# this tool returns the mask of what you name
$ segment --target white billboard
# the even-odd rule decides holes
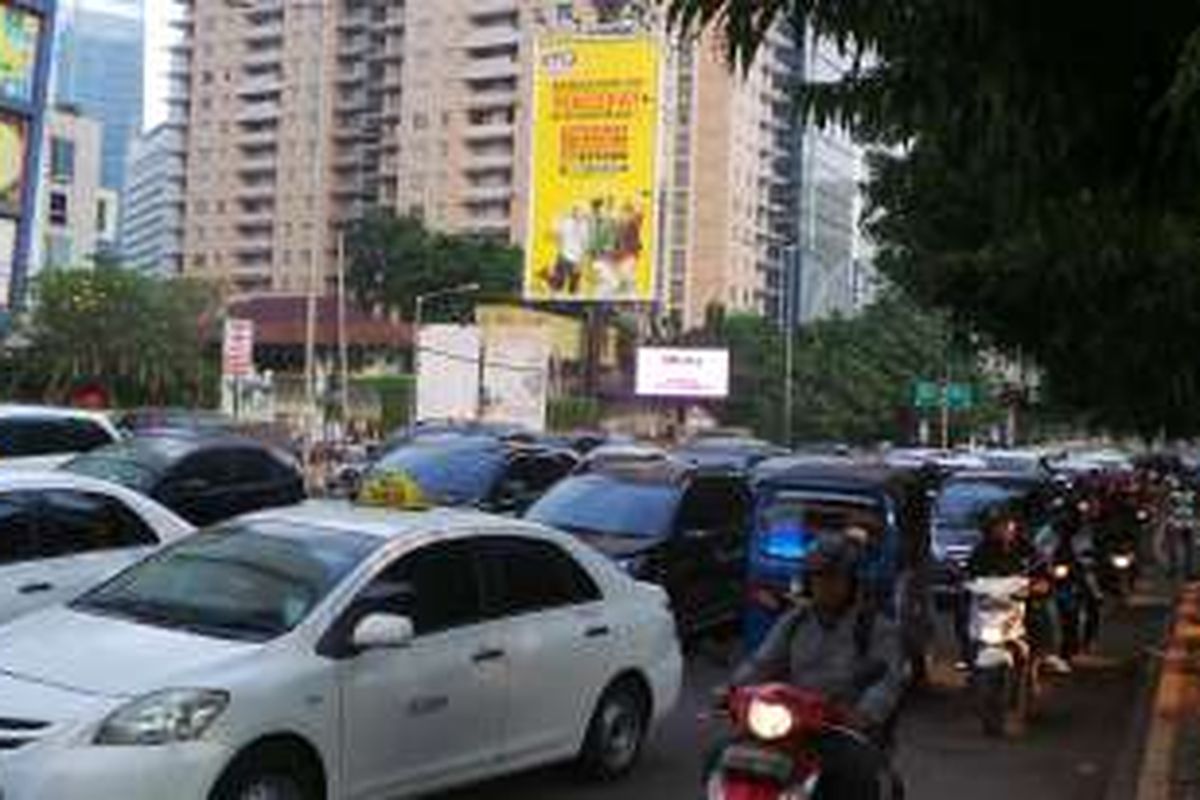
[[[548,339],[529,334],[536,332],[513,328],[498,328],[490,331],[487,339],[484,372],[484,392],[483,417],[484,421],[517,424],[535,431],[544,431],[547,423],[547,399],[549,379],[549,362],[551,347]]]
[[[453,419],[458,420],[475,419],[478,415],[480,399],[480,373],[481,335],[479,327],[450,325],[426,325],[421,327],[418,335],[417,420]]]
[[[729,351],[720,349],[666,348],[644,348],[637,350],[636,394],[640,397],[667,397],[709,399],[720,399],[729,395],[730,367]]]

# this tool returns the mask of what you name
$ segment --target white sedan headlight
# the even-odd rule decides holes
[[[794,724],[793,714],[786,706],[754,699],[750,704],[747,716],[747,722],[750,732],[756,737],[765,741],[771,741],[784,738],[791,732]]]
[[[201,737],[227,706],[230,698],[228,692],[199,689],[173,689],[154,693],[132,701],[109,716],[101,726],[94,740],[96,745],[150,746],[193,741]]]

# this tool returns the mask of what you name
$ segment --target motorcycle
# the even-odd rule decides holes
[[[855,745],[878,751],[875,744],[848,724],[847,717],[819,693],[783,684],[733,688],[723,701],[723,712],[731,721],[734,733],[733,741],[718,752],[706,776],[706,797],[710,800],[809,800],[819,792],[823,776],[822,763],[816,747],[817,738],[833,736],[848,737]],[[903,796],[903,784],[881,754],[878,793],[872,796],[880,800],[900,800]]]
[[[974,578],[964,586],[971,598],[969,633],[974,655],[971,671],[971,681],[984,733],[989,736],[1002,736],[1010,726],[1020,728],[1027,722],[1037,687],[1037,673],[1026,627],[1026,604],[1032,583],[1026,576]]]

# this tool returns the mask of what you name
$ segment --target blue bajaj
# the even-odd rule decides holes
[[[763,465],[755,475],[755,523],[749,550],[744,635],[747,649],[757,648],[779,616],[792,604],[804,584],[804,559],[819,537],[848,535],[864,540],[866,555],[860,578],[864,596],[876,609],[900,623],[906,651],[917,678],[923,677],[926,652],[932,629],[929,596],[929,498],[925,482],[916,471],[843,463],[792,463],[776,460]]]

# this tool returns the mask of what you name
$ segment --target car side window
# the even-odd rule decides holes
[[[275,474],[273,460],[265,454],[251,449],[230,450],[227,459],[227,467],[232,475],[232,481],[240,485],[269,483],[275,479]]]
[[[481,541],[489,583],[489,610],[496,616],[514,616],[557,608],[587,604],[601,599],[602,594],[594,579],[560,546],[543,540],[515,537],[489,537]]]
[[[45,557],[40,554],[36,534],[32,498],[28,493],[20,492],[0,494],[0,567],[36,560]]]
[[[222,450],[207,450],[187,457],[172,470],[168,482],[175,488],[190,491],[202,491],[222,487],[231,483],[232,473],[229,464],[229,452]]]
[[[737,481],[720,478],[700,478],[693,482],[687,491],[682,506],[678,527],[682,532],[699,530],[716,533],[736,533],[744,528],[749,508],[749,495]]]
[[[117,499],[100,494],[70,490],[53,490],[42,493],[38,507],[39,513],[38,539],[42,557],[51,558],[91,552],[155,545],[159,542],[157,537],[144,521]]]
[[[113,439],[110,433],[100,425],[89,419],[80,418],[59,420],[52,423],[56,427],[58,444],[62,452],[83,453],[111,443]]]
[[[375,603],[375,610],[408,616],[412,621],[416,637],[424,636],[478,623],[484,620],[480,583],[476,557],[469,541],[458,540],[431,544],[405,556],[379,574],[363,592],[369,601]]]

